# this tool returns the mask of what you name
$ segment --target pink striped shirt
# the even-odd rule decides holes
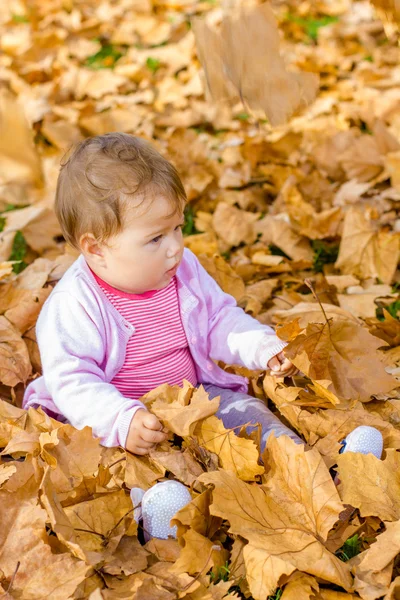
[[[169,285],[161,290],[154,290],[139,295],[123,292],[111,286],[93,273],[101,289],[120,314],[135,327],[135,333],[128,342],[124,364],[111,382],[125,397],[136,400],[160,384],[181,385],[184,378],[194,385],[197,384],[195,365],[189,349],[180,314],[176,280],[174,276]]]

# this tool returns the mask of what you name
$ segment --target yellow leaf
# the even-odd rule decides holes
[[[217,411],[219,404],[219,396],[210,400],[207,393],[201,385],[199,388],[194,390],[189,404],[183,405],[179,397],[176,401],[169,402],[161,398],[155,401],[151,405],[151,410],[163,423],[168,430],[182,437],[191,435],[196,427],[197,422],[212,415]]]
[[[339,250],[339,254],[335,267],[345,274],[353,275],[362,279],[373,277],[379,278],[384,283],[391,283],[395,272],[399,256],[399,234],[382,231],[358,209],[350,207],[345,217],[342,238]]]
[[[270,467],[266,484],[262,486],[244,483],[232,473],[223,470],[202,475],[199,479],[205,484],[211,483],[216,487],[213,491],[213,503],[210,508],[211,513],[228,520],[230,524],[230,531],[248,540],[250,544],[245,555],[246,569],[251,591],[256,599],[265,599],[266,586],[269,594],[275,590],[282,575],[290,573],[297,569],[349,589],[352,584],[348,566],[340,561],[324,547],[324,541],[343,508],[329,472],[319,454],[314,450],[309,451],[286,436],[281,436],[276,440],[272,435],[268,441],[268,463]],[[265,583],[260,590],[259,583],[261,575]]]
[[[355,399],[366,402],[370,400],[371,396],[375,393],[390,391],[397,386],[396,380],[386,372],[382,363],[377,353],[377,349],[382,346],[382,342],[370,334],[365,328],[350,321],[340,320],[329,322],[310,323],[303,334],[301,334],[285,348],[285,356],[291,360],[301,371],[314,380],[328,380],[332,382],[329,390],[340,398],[347,399]]]
[[[371,516],[376,516],[385,521],[394,521],[400,519],[400,454],[392,449],[387,449],[385,460],[380,460],[372,454],[365,455],[358,453],[349,452],[339,455],[337,460],[340,483],[340,492],[343,502],[359,509],[362,517]]]
[[[215,416],[211,416],[199,423],[194,431],[194,435],[197,437],[200,444],[218,456],[221,468],[234,472],[241,479],[248,481],[252,481],[264,472],[264,468],[258,464],[259,453],[256,445],[252,440],[238,437],[233,430],[229,430],[225,428],[221,420]]]

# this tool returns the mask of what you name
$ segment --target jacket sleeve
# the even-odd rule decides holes
[[[131,419],[139,408],[146,408],[141,402],[125,398],[115,386],[105,381],[105,375],[102,366],[105,362],[105,348],[101,331],[78,300],[66,292],[56,292],[51,295],[43,307],[36,326],[36,333],[39,346],[45,383],[55,405],[74,427],[81,429],[87,426],[91,427],[94,434],[104,446],[125,446]]]
[[[212,359],[221,360],[227,364],[235,364],[244,366],[252,370],[265,369],[270,359],[281,351],[287,344],[276,336],[274,329],[260,323],[239,307],[232,296],[224,292],[212,277],[206,271],[195,256],[197,272],[200,288],[205,298],[209,317],[208,341],[209,345],[209,354]]]

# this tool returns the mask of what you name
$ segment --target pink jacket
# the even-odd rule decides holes
[[[63,416],[79,430],[88,425],[104,446],[124,446],[132,417],[143,404],[125,397],[110,383],[124,362],[128,339],[135,334],[135,328],[124,319],[102,292],[82,254],[66,272],[46,301],[39,316],[36,331],[44,374],[30,383],[25,392],[23,403],[24,408],[41,406]],[[196,367],[198,383],[209,383],[239,391],[247,391],[247,379],[224,371],[214,363],[212,359],[244,366],[250,369],[265,369],[268,361],[285,347],[285,343],[277,338],[272,328],[261,324],[238,307],[233,297],[223,292],[216,282],[205,270],[191,251],[186,248],[176,275],[182,322]]]

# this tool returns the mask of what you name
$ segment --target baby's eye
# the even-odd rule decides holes
[[[184,223],[182,223],[178,225],[175,229],[175,230],[182,229],[184,225]]]
[[[154,243],[155,244],[159,242],[161,240],[162,236],[163,235],[158,235],[160,236],[157,236],[150,241],[150,243]]]

